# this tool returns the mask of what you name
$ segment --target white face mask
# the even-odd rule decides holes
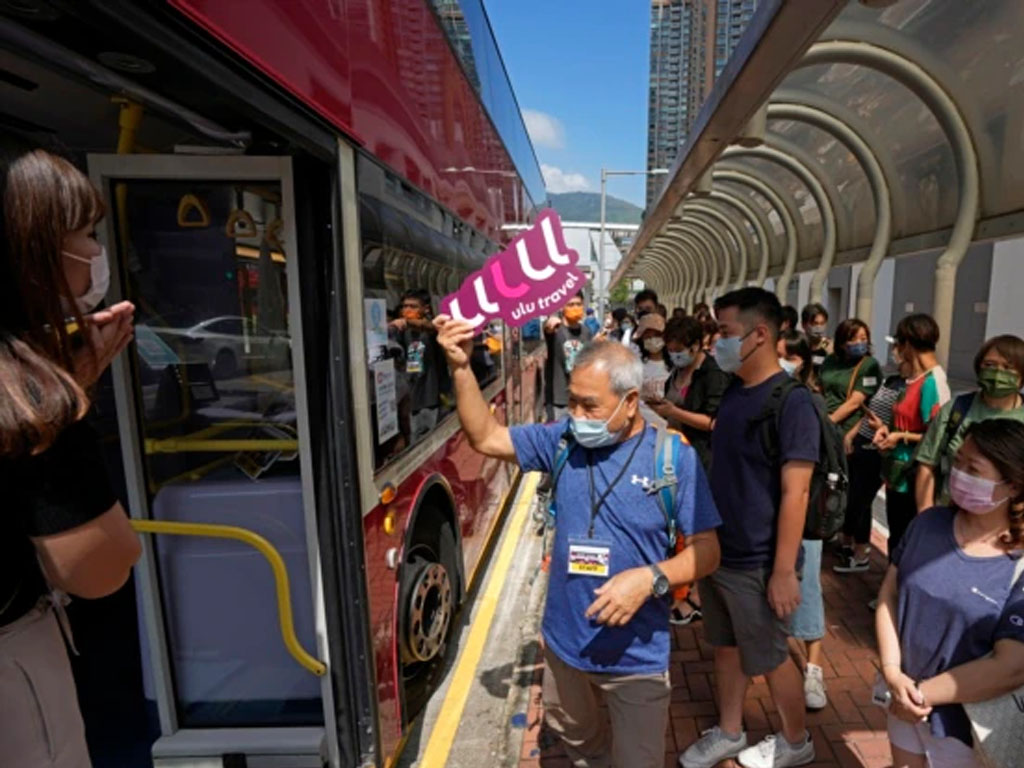
[[[101,246],[101,253],[89,259],[67,251],[62,252],[63,256],[90,266],[90,285],[84,294],[76,298],[76,303],[80,312],[87,313],[91,311],[104,299],[109,288],[110,278],[110,271],[108,258],[105,246]],[[69,313],[70,307],[64,306],[65,302],[62,296],[62,305],[65,312]]]
[[[650,337],[643,340],[643,344],[646,351],[650,353],[657,353],[662,351],[665,343],[662,337]]]

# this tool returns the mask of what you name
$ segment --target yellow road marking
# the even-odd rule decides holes
[[[444,768],[448,758],[490,630],[504,583],[523,529],[528,518],[530,506],[540,479],[539,473],[530,473],[524,478],[518,503],[510,520],[506,537],[502,542],[492,571],[479,601],[477,616],[473,621],[467,641],[453,671],[451,682],[419,768]]]

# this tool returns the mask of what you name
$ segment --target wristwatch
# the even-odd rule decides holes
[[[661,598],[668,594],[670,588],[670,584],[668,578],[656,564],[651,564],[650,569],[653,575],[652,590],[652,595],[656,598]]]

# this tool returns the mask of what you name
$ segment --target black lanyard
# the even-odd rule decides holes
[[[591,506],[591,513],[588,531],[588,538],[593,538],[596,518],[601,507],[614,487],[620,482],[628,469],[645,435],[647,426],[645,425],[638,438],[627,460],[613,480],[595,502],[595,491],[593,465],[593,451],[587,451],[588,478]]]

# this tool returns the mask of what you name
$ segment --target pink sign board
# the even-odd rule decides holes
[[[577,267],[579,254],[566,246],[559,217],[553,210],[547,209],[540,213],[532,227],[519,235],[501,252],[491,257],[482,269],[470,275],[456,292],[444,298],[440,305],[440,312],[479,328],[494,319],[500,319],[512,326],[519,326],[536,317],[553,314],[583,287],[586,278]]]

